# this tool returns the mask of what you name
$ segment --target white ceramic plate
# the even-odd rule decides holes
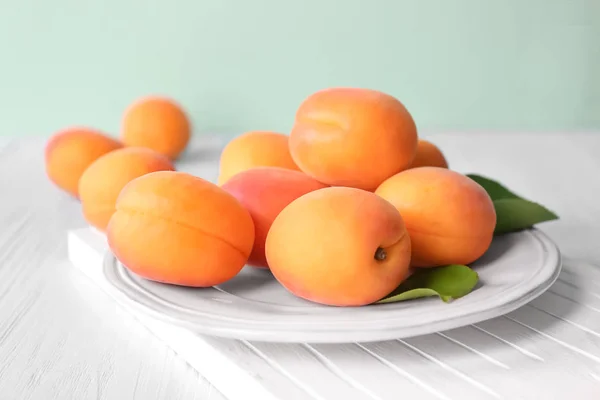
[[[441,331],[475,323],[505,314],[525,304],[541,294],[554,283],[561,269],[560,253],[555,245],[540,231],[534,229],[495,238],[489,251],[472,266],[479,274],[480,282],[473,292],[462,298],[446,303],[437,298],[426,298],[396,303],[347,308],[330,307],[314,304],[296,297],[285,290],[268,271],[245,267],[237,277],[219,287],[202,289],[188,288],[157,283],[143,279],[130,272],[110,253],[106,254],[103,271],[107,279],[121,295],[136,303],[143,311],[161,320],[176,324],[201,334],[258,341],[284,342],[333,343],[366,342],[402,338]]]

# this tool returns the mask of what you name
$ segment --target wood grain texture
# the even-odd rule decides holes
[[[67,261],[66,230],[85,226],[78,203],[52,186],[45,176],[43,162],[43,140],[28,139],[0,143],[0,228],[0,342],[0,398],[9,400],[126,399],[151,400],[155,399],[220,400],[225,398],[180,357],[113,302],[107,301],[105,294]]]
[[[282,344],[229,340],[200,335],[172,325],[156,321],[123,297],[117,296],[102,271],[103,255],[108,249],[105,239],[87,229],[70,232],[71,258],[75,266],[87,274],[115,300],[130,311],[132,315],[156,334],[233,400],[243,400],[249,397],[265,399],[337,399],[340,394],[350,399],[393,399],[400,393],[407,398],[430,399],[534,399],[539,398],[568,399],[572,398],[593,399],[600,388],[600,362],[596,340],[598,316],[589,313],[588,304],[578,299],[578,306],[569,307],[576,295],[559,288],[565,298],[556,295],[554,286],[531,303],[501,317],[456,329],[405,339],[370,343],[328,344]],[[596,275],[597,270],[567,261],[557,285],[561,287],[564,275],[572,282]],[[594,284],[590,279],[591,284],[579,286],[584,298],[595,297]]]

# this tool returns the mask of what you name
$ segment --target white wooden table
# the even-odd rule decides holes
[[[222,400],[223,396],[183,360],[115,304],[107,300],[106,295],[67,261],[66,230],[86,226],[77,202],[56,190],[45,177],[43,159],[44,139],[26,139],[0,144],[0,400],[81,400],[96,399],[119,400],[137,399],[142,400],[166,399],[173,400]]]
[[[534,134],[500,133],[425,135],[443,148],[453,169],[463,172],[476,172],[498,179],[523,196],[539,201],[557,213],[562,220],[538,226],[558,244],[564,256],[564,270],[555,287],[531,304],[504,317],[450,332],[371,346],[358,353],[355,346],[318,346],[270,345],[214,340],[214,348],[229,353],[254,381],[270,387],[270,393],[289,393],[289,398],[348,399],[343,393],[361,393],[354,398],[395,399],[411,393],[413,398],[464,399],[508,398],[600,399],[600,226],[600,133]],[[209,383],[106,296],[101,290],[66,260],[66,230],[85,226],[77,203],[51,186],[44,175],[42,159],[44,140],[13,140],[0,149],[1,198],[0,221],[0,399],[224,399]],[[206,137],[195,142],[181,168],[193,172],[195,159],[215,156],[204,148],[222,146],[223,140]],[[382,362],[376,370],[348,366],[348,360],[362,357],[365,363],[376,357]],[[273,388],[277,373],[294,383],[294,388]],[[321,365],[314,369],[303,368],[315,356]],[[347,386],[327,381],[339,380],[342,373]],[[231,385],[243,384],[233,378]],[[411,365],[409,372],[402,365]],[[394,385],[377,384],[386,381]]]

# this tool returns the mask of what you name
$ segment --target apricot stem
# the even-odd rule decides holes
[[[378,247],[375,253],[375,259],[381,261],[385,260],[387,255],[385,250],[383,248],[379,247]]]

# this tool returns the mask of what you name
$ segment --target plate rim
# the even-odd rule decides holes
[[[110,287],[121,299],[132,304],[137,311],[173,325],[190,330],[198,334],[223,338],[264,342],[293,343],[339,343],[368,342],[392,340],[439,332],[464,326],[502,316],[523,306],[541,295],[555,283],[562,269],[562,256],[557,245],[543,232],[535,227],[518,232],[531,234],[542,247],[544,258],[540,265],[540,271],[546,271],[548,275],[544,281],[532,286],[529,290],[517,297],[483,310],[477,309],[465,314],[432,322],[419,323],[411,326],[401,326],[381,327],[371,330],[360,330],[350,331],[346,329],[336,331],[329,328],[321,330],[317,329],[295,331],[291,329],[283,329],[269,324],[235,327],[219,325],[218,320],[206,321],[200,325],[197,321],[190,321],[178,316],[163,312],[147,304],[138,297],[129,293],[133,291],[140,292],[133,287],[129,287],[125,282],[120,282],[118,287],[107,275],[107,269],[124,268],[109,249],[103,257],[102,272]],[[238,320],[238,326],[244,323]],[[374,305],[378,307],[386,305]]]

